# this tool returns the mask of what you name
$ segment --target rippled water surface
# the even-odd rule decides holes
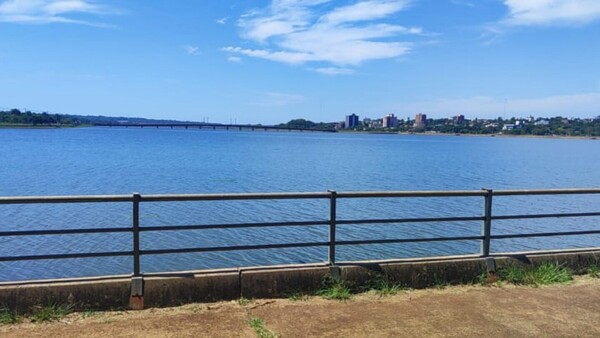
[[[498,189],[600,187],[600,140],[345,134],[278,132],[249,132],[154,129],[78,128],[37,130],[0,130],[0,196],[44,195],[192,193],[345,191],[401,190]],[[294,201],[165,202],[141,203],[141,226],[196,225],[249,222],[321,221],[329,218],[328,200],[298,200]],[[83,203],[63,205],[0,205],[0,232],[35,229],[57,229],[131,226],[132,215],[130,203]],[[149,232],[141,233],[141,249],[156,249],[327,241],[328,226]],[[289,263],[320,262],[327,259],[327,248],[282,249],[146,256],[142,257],[142,270],[146,272]],[[483,207],[483,198],[464,197],[448,199],[347,199],[338,201],[338,219],[360,219],[418,217],[481,216]],[[21,237],[9,236],[0,237],[0,256],[9,256],[131,250],[131,233],[63,235]],[[13,280],[131,273],[133,261],[127,257],[0,262],[0,280]],[[478,236],[481,230],[481,222],[344,225],[338,226],[338,240],[457,236]],[[480,249],[477,241],[413,243],[338,247],[338,260],[374,259],[476,253]],[[600,196],[547,196],[495,197],[494,215],[513,214],[600,211]],[[598,218],[494,221],[493,234],[600,229]],[[492,251],[500,251],[597,246],[600,235],[497,240],[492,243]]]

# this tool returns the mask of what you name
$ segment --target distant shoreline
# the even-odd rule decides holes
[[[579,136],[557,135],[534,135],[496,134],[485,134],[451,133],[435,133],[421,132],[417,133],[411,132],[371,131],[337,130],[339,134],[363,134],[386,135],[403,135],[426,136],[439,136],[472,137],[488,137],[511,138],[528,138],[551,139],[568,139],[591,140],[596,140],[600,139],[600,136]],[[38,125],[16,124],[0,124],[0,129],[56,129],[67,128],[92,127],[92,125],[85,124],[79,125]]]
[[[349,134],[353,133],[362,134],[395,135],[403,135],[426,136],[445,136],[468,137],[488,137],[511,138],[529,138],[552,139],[575,139],[596,140],[600,139],[600,136],[579,136],[557,135],[533,135],[495,134],[479,134],[445,133],[432,133],[422,132],[418,133],[408,132],[397,132],[375,131],[340,131],[341,134],[345,133]]]
[[[512,138],[529,138],[552,139],[577,139],[596,140],[599,138],[596,136],[579,136],[557,135],[532,135],[524,134],[526,135],[503,134],[468,134],[446,133],[414,133],[400,132],[397,134],[404,135],[410,135],[433,136],[457,136],[464,137],[462,136],[471,137],[489,137]]]

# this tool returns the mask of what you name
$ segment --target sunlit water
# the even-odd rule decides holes
[[[595,140],[346,134],[280,132],[246,132],[161,129],[78,128],[73,129],[17,130],[0,129],[0,196],[47,195],[197,193],[342,191],[403,190],[444,190],[596,187],[600,186],[600,141]],[[293,201],[252,201],[161,203],[141,203],[141,226],[328,220],[328,200],[297,200]],[[131,203],[88,203],[84,204],[0,205],[0,231],[132,226]],[[149,232],[141,234],[141,249],[177,248],[327,241],[328,226]],[[327,247],[310,248],[255,250],[251,251],[142,256],[142,271],[148,272],[291,263],[320,262],[327,260]],[[483,198],[447,198],[338,200],[338,219],[470,216],[482,216]],[[131,233],[109,234],[14,237],[0,237],[0,256],[8,256],[131,250]],[[133,261],[128,257],[52,260],[0,263],[0,280],[15,280],[131,273]],[[478,236],[481,231],[481,222],[338,225],[338,240],[457,236]],[[412,243],[338,247],[337,260],[397,258],[478,253],[479,241]],[[588,196],[544,196],[498,197],[494,198],[494,215],[513,214],[599,211],[600,197]],[[493,234],[600,229],[597,218],[494,221]],[[502,240],[493,241],[492,252],[598,246],[600,235]]]

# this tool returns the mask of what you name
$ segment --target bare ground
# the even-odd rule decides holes
[[[57,322],[42,324],[27,323],[0,326],[0,336],[5,337],[181,337],[256,337],[255,332],[248,326],[248,319],[255,316],[264,320],[267,328],[282,337],[423,337],[476,337],[489,336],[512,337],[600,337],[600,279],[580,277],[570,284],[535,288],[531,287],[498,286],[464,286],[402,292],[394,296],[381,297],[368,293],[355,296],[348,302],[331,301],[315,297],[300,301],[282,300],[257,300],[241,306],[238,302],[225,302],[209,304],[194,304],[173,308],[120,312],[75,313]]]

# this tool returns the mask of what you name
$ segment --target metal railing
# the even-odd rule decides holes
[[[86,253],[76,253],[5,256],[0,257],[0,262],[124,256],[133,257],[133,276],[141,276],[140,261],[141,256],[153,255],[227,251],[316,247],[328,247],[328,263],[332,266],[336,264],[336,246],[422,242],[436,242],[476,240],[481,242],[480,257],[489,257],[491,240],[517,238],[600,234],[600,230],[591,230],[492,235],[492,221],[503,220],[600,216],[600,212],[535,214],[519,215],[492,215],[493,196],[546,195],[569,195],[600,194],[600,189],[505,190],[482,189],[466,191],[393,191],[371,192],[338,192],[334,191],[302,193],[258,193],[210,194],[144,195],[137,193],[130,195],[49,196],[0,197],[0,205],[17,204],[105,203],[109,202],[132,203],[132,227],[92,228],[45,230],[0,231],[0,237],[19,236],[60,235],[106,233],[132,233],[132,248],[127,251],[113,251]],[[329,220],[309,221],[216,224],[201,225],[141,226],[140,221],[140,203],[153,202],[260,200],[296,200],[299,199],[321,199],[329,201]],[[151,232],[214,229],[319,226],[329,226],[328,240],[324,241],[247,245],[241,245],[140,250],[140,232]],[[433,197],[480,197],[484,199],[483,216],[367,219],[337,220],[337,200],[342,199],[395,198],[430,198]],[[481,221],[481,236],[459,236],[416,238],[404,238],[361,240],[336,240],[336,225],[411,223],[454,222],[461,221]]]

